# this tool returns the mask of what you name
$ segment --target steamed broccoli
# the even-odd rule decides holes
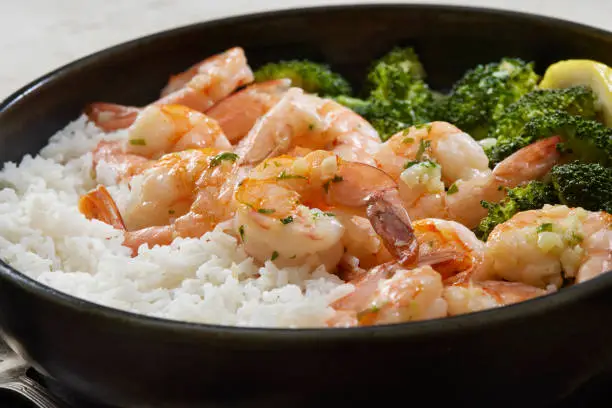
[[[578,116],[574,116],[566,112],[556,111],[543,116],[537,117],[527,122],[520,134],[512,137],[500,137],[495,145],[486,151],[492,163],[497,163],[517,150],[530,144],[539,139],[555,135],[561,136],[564,142],[558,147],[568,156],[584,162],[596,162],[609,167],[612,163],[612,129],[605,126],[601,123]]]
[[[488,210],[488,215],[482,219],[475,232],[480,239],[485,240],[496,226],[510,219],[518,212],[542,208],[544,204],[557,204],[559,201],[556,192],[551,184],[538,181],[532,181],[527,184],[510,189],[508,189],[506,198],[498,203],[492,203],[485,201],[481,201],[481,205]]]
[[[594,211],[606,211],[612,214],[612,168],[606,168],[597,163],[581,163],[576,161],[568,164],[556,166],[551,170],[552,178],[552,182],[559,197],[560,202],[571,207],[581,207],[587,210]]]
[[[506,109],[501,117],[490,130],[489,137],[497,139],[497,145],[486,150],[493,165],[500,161],[518,149],[528,144],[533,140],[525,140],[524,133],[528,130],[534,133],[534,126],[539,126],[538,118],[542,118],[560,111],[590,119],[596,117],[595,95],[589,88],[582,86],[561,89],[543,90],[535,90],[525,95]]]
[[[533,70],[533,63],[527,63],[520,59],[512,58],[503,58],[500,62],[480,65],[468,71],[459,81],[455,83],[444,105],[444,119],[462,129],[476,139],[481,139],[487,136],[490,125],[500,118],[506,108],[525,94],[531,91],[536,87],[539,77]]]
[[[254,73],[256,82],[260,82],[277,79],[287,78],[292,81],[292,86],[301,87],[307,92],[319,94],[323,96],[350,95],[352,91],[349,82],[339,74],[332,71],[329,66],[306,60],[291,60],[289,61],[281,61],[277,63],[269,63],[261,67]]]
[[[374,63],[367,77],[367,84],[366,89],[369,93],[365,100],[349,98],[343,96],[336,98],[337,101],[349,107],[366,118],[376,128],[382,140],[386,140],[390,136],[410,126],[425,123],[433,120],[436,110],[435,96],[423,80],[425,73],[421,64],[414,50],[410,48],[396,48]]]

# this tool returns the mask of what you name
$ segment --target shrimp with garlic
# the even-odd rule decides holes
[[[493,279],[504,279],[509,281],[520,282],[540,288],[560,288],[566,279],[577,283],[584,282],[612,269],[612,215],[603,211],[593,212],[578,208],[572,208],[562,205],[545,205],[542,209],[519,212],[509,220],[496,226],[487,240],[485,252],[485,267],[474,277],[478,280]]]
[[[395,135],[382,145],[375,157],[379,167],[398,180],[400,193],[412,219],[417,219],[433,217],[457,221],[469,228],[474,228],[486,214],[486,209],[479,204],[483,200],[497,202],[505,196],[507,188],[514,187],[524,182],[543,178],[560,159],[560,153],[557,149],[557,144],[561,141],[560,137],[555,136],[532,143],[505,159],[491,171],[488,166],[488,160],[481,146],[465,133],[445,122],[434,122],[425,126],[413,127],[406,131]]]
[[[237,146],[236,151],[242,158],[243,163],[256,164],[267,158],[285,154],[297,146],[313,150],[323,149],[334,152],[346,161],[359,162],[371,165],[375,164],[372,156],[380,144],[378,133],[366,120],[351,110],[332,100],[305,93],[301,88],[291,88],[284,95],[268,112],[257,121],[255,125]]]
[[[280,265],[299,265],[312,262],[323,264],[331,271],[335,268],[343,254],[343,238],[346,228],[335,212],[365,216],[367,196],[376,191],[397,188],[389,176],[377,168],[360,163],[344,161],[332,152],[317,150],[300,157],[283,155],[265,160],[255,167],[242,182],[235,193],[237,208],[235,218],[235,228],[243,243],[246,252],[261,262],[271,259]]]
[[[234,209],[231,198],[240,174],[235,165],[236,157],[233,153],[208,148],[204,149],[192,149],[164,155],[131,181],[131,190],[123,214],[119,214],[119,210],[106,190],[100,186],[80,198],[80,211],[88,218],[95,218],[106,222],[110,219],[115,227],[126,230],[125,245],[135,250],[143,244],[154,245],[168,244],[176,237],[198,237],[211,230],[221,222],[231,219]]]
[[[335,301],[332,306],[336,311],[335,316],[327,322],[329,326],[339,327],[363,326],[396,323],[445,317],[447,313],[447,304],[443,297],[443,277],[430,265],[450,260],[450,255],[430,254],[420,256],[420,246],[417,235],[405,210],[398,204],[399,198],[395,200],[385,192],[370,196],[368,210],[368,217],[395,259],[366,271],[351,281],[355,288],[353,292]]]
[[[171,78],[161,94],[161,98],[151,104],[154,105],[183,105],[189,108],[200,112],[204,112],[242,86],[251,83],[254,79],[253,73],[249,66],[243,49],[239,47],[234,47],[222,53],[216,54],[193,66],[184,72]],[[137,117],[140,109],[137,107],[99,102],[90,105],[85,112],[90,120],[105,131],[111,131],[129,127]]]
[[[130,177],[142,171],[151,159],[156,159],[166,153],[177,152],[189,149],[210,148],[229,151],[232,147],[218,123],[206,115],[181,105],[166,105],[158,106],[152,105],[142,110],[127,131],[127,140],[109,141],[102,141],[93,152],[94,171],[102,160],[115,171],[117,180]]]

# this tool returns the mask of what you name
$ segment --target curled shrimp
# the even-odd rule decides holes
[[[235,199],[238,204],[235,219],[235,228],[242,238],[246,252],[261,262],[270,259],[282,265],[304,264],[309,258],[331,270],[335,267],[343,253],[342,238],[346,229],[333,211],[339,210],[364,217],[368,205],[367,197],[378,190],[395,189],[395,184],[383,171],[364,164],[344,161],[331,152],[317,150],[303,157],[281,156],[265,160],[255,167],[237,189]]]
[[[236,89],[253,81],[254,77],[242,48],[234,47],[222,53],[214,55],[193,66],[186,71],[171,78],[168,84],[163,90],[161,98],[154,102],[153,105],[182,105],[202,113],[232,93]],[[139,108],[99,102],[90,105],[85,111],[91,121],[104,130],[115,130],[129,127],[136,119]]]
[[[376,162],[379,167],[397,180],[409,165],[430,159],[438,163],[441,169],[441,179],[447,187],[459,179],[467,180],[477,176],[490,174],[488,159],[481,146],[469,135],[448,122],[437,121],[425,125],[415,126],[394,135],[381,145],[375,155]]]
[[[93,153],[93,167],[96,174],[101,161],[113,175],[114,180],[119,181],[139,173],[146,169],[151,159],[155,159],[166,153],[181,151],[188,149],[213,148],[220,150],[231,150],[231,145],[217,122],[203,114],[181,105],[164,105],[160,106],[150,106],[142,110],[136,119],[127,130],[127,140],[111,141],[101,141]]]
[[[393,136],[394,154],[389,153],[391,146],[385,146],[378,155],[379,166],[392,175],[400,172],[398,177],[399,191],[412,219],[435,218],[454,220],[470,228],[475,228],[488,211],[479,204],[483,200],[494,202],[500,201],[506,195],[506,188],[511,188],[528,181],[542,179],[560,159],[560,153],[556,147],[562,138],[555,136],[538,141],[519,150],[497,165],[492,171],[487,168],[488,162],[481,147],[465,134],[459,132],[454,126],[435,121],[430,127],[414,128],[405,135]],[[398,155],[400,143],[408,145],[402,155]],[[402,167],[398,168],[399,164],[407,156],[409,160]],[[456,153],[454,158],[449,147],[453,148]],[[403,143],[407,137],[409,143]],[[415,147],[417,139],[419,147]],[[418,152],[413,156],[415,148]]]
[[[485,251],[485,266],[476,276],[477,280],[500,279],[522,283],[542,288],[553,286],[559,288],[565,280],[573,280],[578,283],[591,279],[612,269],[612,215],[605,212],[592,212],[579,208],[572,208],[562,205],[545,205],[542,209],[520,212],[504,223],[497,225],[488,238]]]
[[[191,149],[209,147],[221,150],[231,150],[231,145],[217,122],[213,119],[199,112],[181,105],[153,105],[142,110],[134,122],[127,131],[128,136],[126,147],[127,152],[147,157],[158,158],[161,154]]]
[[[441,275],[443,280],[449,281],[458,275],[463,275],[475,273],[482,267],[484,259],[484,243],[478,239],[472,231],[458,222],[439,219],[430,218],[413,221],[412,226],[419,244],[419,257],[421,261],[426,260]]]
[[[334,302],[332,306],[336,311],[336,315],[327,324],[331,326],[338,327],[359,326],[394,323],[443,317],[447,315],[447,306],[443,296],[443,282],[441,274],[437,272],[431,264],[442,263],[450,258],[429,254],[419,257],[420,247],[418,233],[411,225],[407,214],[402,215],[402,209],[395,200],[389,200],[387,193],[377,193],[370,198],[371,202],[368,211],[369,218],[389,248],[395,259],[359,274],[350,282],[356,287],[353,292]]]
[[[322,149],[329,150],[337,154],[346,161],[357,162],[373,165],[372,155],[378,147],[380,140],[376,131],[367,121],[349,109],[331,100],[308,94],[299,88],[291,88],[285,94],[265,115],[260,118],[244,139],[238,144],[236,151],[242,158],[243,163],[255,164],[265,159],[287,153],[291,148],[298,146],[313,150]]]
[[[124,213],[120,214],[118,209],[111,197],[107,194],[101,201],[99,189],[91,191],[81,198],[82,203],[97,203],[97,205],[83,205],[79,207],[84,216],[104,221],[122,219],[121,223],[115,222],[110,225],[126,231],[124,244],[135,251],[143,244],[151,245],[167,245],[176,237],[198,237],[211,230],[218,224],[232,218],[234,210],[230,202],[231,195],[224,190],[233,190],[237,183],[236,177],[235,156],[230,152],[223,152],[213,149],[192,149],[168,154],[153,163],[142,173],[131,180],[131,189]]]

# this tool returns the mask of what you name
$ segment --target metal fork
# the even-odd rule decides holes
[[[0,391],[4,390],[15,394],[19,397],[27,401],[35,407],[40,408],[62,408],[45,388],[27,376],[26,372],[29,367],[26,362],[9,348],[4,342],[0,341]]]

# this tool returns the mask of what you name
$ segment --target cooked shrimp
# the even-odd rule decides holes
[[[413,221],[412,227],[419,243],[419,260],[429,259],[434,270],[441,274],[443,280],[447,280],[458,274],[470,274],[481,268],[484,258],[484,243],[477,238],[473,232],[463,225],[457,222],[439,219],[430,218]],[[437,256],[441,257],[440,262],[436,261]]]
[[[308,94],[298,88],[291,88],[278,103],[260,118],[248,134],[239,144],[236,151],[242,157],[242,162],[256,164],[265,159],[287,153],[292,147],[299,146],[315,150],[323,149],[332,151],[347,161],[375,164],[371,156],[381,143],[377,133],[367,121],[349,109],[331,100]]]
[[[126,152],[126,144],[122,141],[101,141],[97,146],[92,153],[93,171],[95,180],[106,182],[110,184],[116,183],[140,173],[146,169],[152,160],[136,154]],[[98,166],[105,166],[110,170],[109,174],[103,177],[100,173]]]
[[[98,205],[83,205],[79,208],[89,218],[96,218],[103,221],[121,219],[121,224],[116,222],[112,224],[117,228],[124,226],[127,231],[124,244],[135,250],[142,245],[168,244],[176,237],[198,237],[211,230],[218,224],[232,218],[234,209],[225,190],[232,190],[237,183],[236,179],[235,154],[212,149],[191,149],[180,152],[168,154],[153,163],[143,173],[131,179],[131,190],[126,209],[122,216],[109,195],[100,200],[99,192],[93,190],[80,199],[85,203],[92,202]]]
[[[169,83],[162,92],[162,97],[153,103],[153,105],[174,105],[179,104],[200,112],[204,112],[218,102],[225,98],[238,88],[253,81],[254,77],[242,48],[234,47],[222,53],[210,57],[179,75],[171,78]],[[89,119],[104,130],[115,130],[125,128],[131,125],[136,118],[135,112],[139,108],[131,107],[123,107],[119,105],[102,103],[95,103],[86,109]]]
[[[379,167],[396,179],[404,172],[408,165],[429,159],[435,161],[441,168],[441,179],[447,187],[459,179],[468,180],[477,176],[490,174],[488,159],[481,146],[470,136],[456,127],[446,122],[437,121],[428,124],[410,128],[396,134],[381,145],[375,155],[376,162]]]
[[[338,209],[348,214],[354,208],[357,215],[365,216],[368,196],[377,190],[394,189],[396,184],[381,170],[364,164],[344,161],[330,151],[313,151],[302,158],[281,156],[265,160],[253,169],[238,188],[234,198],[239,204],[235,219],[235,227],[241,236],[248,254],[261,261],[271,259],[282,265],[304,264],[307,259],[314,259],[331,270],[335,267],[343,253],[342,239],[346,228],[331,211]]]
[[[222,150],[231,150],[231,146],[217,122],[203,114],[180,105],[166,105],[162,106],[150,106],[141,111],[136,120],[127,131],[128,138],[124,141],[100,142],[93,154],[93,167],[95,172],[102,161],[112,172],[116,181],[128,178],[143,171],[151,161],[166,153],[181,151],[186,149],[211,148]]]
[[[221,150],[231,150],[231,145],[217,122],[206,115],[181,105],[163,105],[157,106],[153,105],[142,110],[133,124],[129,127],[126,152],[148,157],[155,158],[167,153],[189,149],[209,147]]]
[[[504,223],[497,225],[487,240],[485,251],[485,267],[475,276],[478,280],[501,279],[523,283],[541,288],[551,286],[560,287],[565,279],[575,279],[575,282],[583,282],[612,269],[612,215],[605,212],[592,212],[579,208],[569,208],[563,205],[545,205],[542,209],[520,212]]]
[[[87,106],[84,112],[87,117],[101,129],[106,132],[110,132],[126,128],[130,126],[133,123],[141,109],[137,107],[101,102],[96,102]]]
[[[452,316],[462,314],[474,312],[508,305],[524,301],[550,293],[550,291],[538,288],[518,282],[490,281],[475,282],[469,280],[444,287],[444,298],[448,305],[448,314]]]
[[[240,91],[233,94],[224,99],[205,112],[207,116],[211,117],[217,121],[232,144],[236,143],[244,137],[255,124],[257,120],[271,109],[280,99],[289,88],[291,83],[290,79],[282,79],[253,84]]]
[[[555,146],[562,140],[558,137],[554,136],[536,142],[516,152],[497,165],[492,171],[471,169],[464,178],[458,178],[460,174],[451,172],[445,179],[454,183],[446,190],[444,188],[444,167],[432,161],[423,161],[407,167],[399,176],[399,191],[412,219],[429,218],[433,217],[457,221],[469,228],[475,228],[482,218],[486,216],[487,210],[480,205],[481,200],[498,202],[506,195],[506,188],[515,187],[524,182],[543,178],[560,159],[560,154]]]
[[[390,249],[396,260],[375,267],[352,280],[356,290],[331,304],[338,313],[327,323],[331,326],[340,327],[394,323],[443,317],[447,315],[447,305],[442,296],[443,287],[442,276],[426,263],[439,263],[444,261],[443,257],[435,255],[427,259],[429,255],[418,258],[420,246],[417,241],[417,233],[410,225],[408,216],[396,216],[403,211],[396,203],[383,194],[374,194],[368,213],[371,223],[377,227],[377,231],[390,248],[395,246],[397,250]]]

